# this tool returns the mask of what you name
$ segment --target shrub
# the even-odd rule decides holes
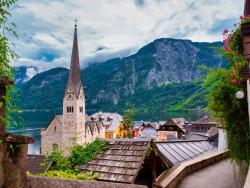
[[[41,173],[38,175],[42,176],[56,178],[73,179],[85,180],[92,181],[93,181],[99,177],[99,175],[95,173],[95,175],[93,171],[91,171],[84,173],[77,173],[73,171],[67,170],[68,171],[52,170],[54,171],[50,171],[45,173]]]
[[[71,164],[68,159],[68,158],[64,156],[64,154],[63,150],[59,149],[54,149],[51,153],[47,153],[46,156],[46,162],[41,165],[47,168],[49,165],[51,169],[54,170],[71,170],[72,168]]]
[[[95,140],[95,141],[86,145],[76,145],[72,148],[70,153],[69,160],[72,166],[75,167],[78,165],[82,165],[96,158],[98,154],[102,153],[102,152],[108,148],[108,146],[109,142],[97,140]]]

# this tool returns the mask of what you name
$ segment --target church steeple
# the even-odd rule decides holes
[[[250,18],[250,0],[245,0],[244,11],[244,17],[246,17]]]
[[[75,20],[75,25],[74,36],[72,52],[71,58],[70,69],[68,81],[67,87],[71,84],[73,85],[75,92],[75,96],[78,97],[81,85],[80,72],[80,67],[79,54],[78,47],[77,30],[77,24]]]

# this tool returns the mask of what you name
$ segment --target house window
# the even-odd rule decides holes
[[[56,132],[56,125],[54,128],[54,132]]]
[[[67,113],[73,113],[74,111],[74,110],[73,106],[67,106]]]
[[[83,107],[80,107],[79,109],[80,113],[83,113]]]
[[[58,145],[57,144],[53,144],[52,146],[52,150],[54,150],[58,149]]]

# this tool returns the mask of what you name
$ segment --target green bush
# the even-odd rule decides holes
[[[86,145],[76,145],[72,148],[70,153],[69,160],[72,166],[75,167],[78,165],[82,165],[96,158],[98,154],[102,153],[102,152],[108,148],[108,146],[109,142],[105,141],[95,140],[95,141]]]
[[[42,164],[41,165],[45,167],[50,167],[51,171],[44,173],[38,174],[41,176],[51,177],[58,178],[65,178],[76,179],[87,180],[92,181],[98,178],[100,176],[98,174],[91,171],[86,173],[80,173],[77,165],[82,165],[90,161],[95,159],[97,156],[99,154],[106,150],[108,147],[109,142],[105,141],[103,141],[95,140],[94,142],[84,145],[75,145],[75,146],[71,148],[70,155],[66,158],[62,149],[56,149],[51,152],[46,154],[46,162]]]
[[[53,170],[71,170],[72,168],[71,164],[67,157],[64,156],[64,153],[62,149],[54,149],[51,153],[47,153],[46,156],[46,162],[41,165],[47,168],[48,167],[49,167]]]
[[[99,175],[95,173],[95,175],[93,171],[91,171],[84,173],[77,173],[73,171],[67,170],[68,171],[64,171],[52,170],[54,171],[50,171],[45,173],[41,173],[38,175],[42,176],[56,178],[73,179],[85,180],[92,181],[93,181],[99,177]]]

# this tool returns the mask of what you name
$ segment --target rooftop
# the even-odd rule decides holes
[[[200,140],[190,141],[184,141],[176,140],[178,141],[159,142],[155,142],[155,148],[154,146],[155,151],[159,154],[164,163],[169,167],[171,167],[175,165],[175,164],[179,164],[181,163],[197,157],[209,151],[215,150],[216,148],[207,141],[203,140],[199,141]]]
[[[122,116],[121,115],[117,113],[105,112],[97,112],[90,116],[91,117],[95,119],[96,120],[98,120],[100,117],[102,120],[102,121],[106,128],[105,131],[115,131],[117,127],[122,120]]]
[[[86,164],[81,166],[81,171],[83,172],[90,171],[94,171],[101,175],[100,176],[99,180],[115,182],[128,183],[134,183],[144,161],[151,139],[105,139],[110,141],[110,147],[105,152],[101,154],[95,159]]]
[[[196,121],[192,122],[192,124],[202,124],[206,125],[211,124],[218,124],[216,122],[211,120],[208,116],[206,116]]]

